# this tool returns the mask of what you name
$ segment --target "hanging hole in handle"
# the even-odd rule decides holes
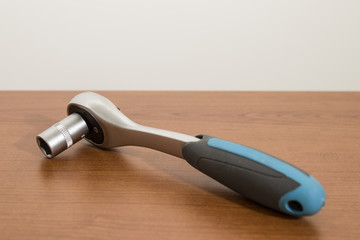
[[[303,207],[302,207],[301,203],[295,200],[292,200],[287,203],[289,208],[290,209],[295,212],[301,212],[303,211]]]

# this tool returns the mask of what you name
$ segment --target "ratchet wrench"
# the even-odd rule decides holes
[[[39,147],[47,158],[52,158],[84,138],[91,143],[101,148],[109,148],[132,145],[150,148],[184,159],[192,166],[212,178],[245,197],[262,205],[293,216],[308,216],[317,213],[325,204],[325,191],[321,184],[313,177],[304,171],[275,157],[249,147],[207,135],[192,136],[170,131],[148,127],[136,123],[127,117],[108,99],[96,93],[90,92],[85,92],[77,95],[69,102],[67,109],[68,116],[35,137]]]

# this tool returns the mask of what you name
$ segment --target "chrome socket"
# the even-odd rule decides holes
[[[89,129],[84,119],[77,113],[73,113],[54,125],[38,135],[36,138],[37,143],[40,149],[47,158],[52,158],[54,157],[63,151],[69,148],[74,144],[83,138],[89,133]]]

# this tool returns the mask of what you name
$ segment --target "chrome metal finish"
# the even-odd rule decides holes
[[[61,132],[65,139],[67,146],[68,149],[72,144],[73,146],[73,142],[69,132],[68,131],[64,126],[58,123],[54,125],[55,128]]]
[[[51,158],[57,155],[63,151],[70,147],[75,143],[82,139],[89,131],[86,123],[82,117],[78,113],[73,113],[67,117],[46,130],[38,135],[36,139],[39,147],[46,157]]]
[[[106,98],[98,94],[91,92],[86,92],[77,95],[70,101],[69,105],[75,104],[79,107],[84,109],[90,113],[97,121],[103,130],[104,136],[104,142],[101,144],[97,144],[89,140],[91,142],[95,145],[102,148],[109,148],[129,145],[140,146],[154,149],[179,157],[183,158],[182,153],[182,147],[185,143],[199,141],[199,139],[195,137],[175,132],[143,126],[134,122],[128,118],[110,101]]]
[[[185,143],[199,141],[199,139],[195,137],[175,132],[143,126],[134,122],[128,118],[108,99],[98,94],[91,92],[85,92],[75,96],[70,102],[68,106],[68,110],[69,116],[37,136],[37,142],[40,148],[47,158],[51,158],[59,154],[84,137],[90,142],[99,147],[104,148],[110,148],[129,145],[140,146],[154,149],[179,157],[183,158],[182,152],[182,148]],[[69,108],[74,105],[84,110],[94,118],[101,128],[105,140],[100,144],[94,142],[86,138],[87,134],[93,130],[96,134],[100,130],[95,127],[89,129],[84,119],[79,114],[70,112]]]

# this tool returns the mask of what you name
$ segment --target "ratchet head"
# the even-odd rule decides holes
[[[115,143],[110,133],[114,130],[116,124],[116,130],[118,131],[122,128],[126,130],[135,126],[136,124],[129,119],[123,114],[119,110],[113,103],[106,98],[98,94],[91,92],[84,92],[74,97],[70,102],[67,108],[68,116],[62,120],[41,133],[36,138],[37,144],[46,157],[51,158],[57,155],[71,146],[83,138],[85,138],[90,142],[101,147],[112,147]],[[126,142],[117,141],[115,145],[124,145]]]

